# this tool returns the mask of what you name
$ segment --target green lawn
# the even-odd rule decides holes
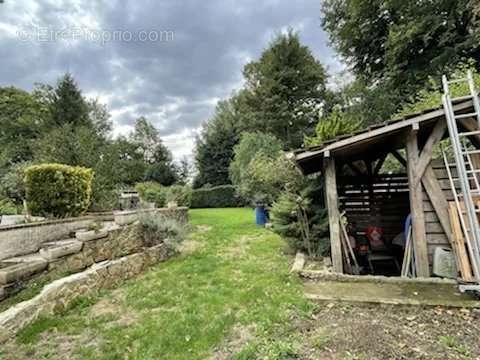
[[[22,331],[16,341],[6,346],[1,354],[7,359],[40,358],[121,359],[186,359],[223,358],[247,359],[256,358],[276,359],[287,358],[295,353],[295,341],[290,335],[295,323],[311,312],[312,305],[304,300],[300,281],[289,273],[289,257],[284,254],[285,244],[278,236],[269,231],[255,226],[253,212],[248,209],[191,210],[191,222],[195,229],[184,246],[183,254],[155,266],[141,277],[129,281],[117,289],[106,291],[96,298],[81,299],[67,312],[61,316],[38,320]]]

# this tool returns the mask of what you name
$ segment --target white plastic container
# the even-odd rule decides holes
[[[451,278],[456,279],[458,272],[456,264],[455,256],[451,248],[439,246],[435,247],[433,257],[433,274],[440,277]]]

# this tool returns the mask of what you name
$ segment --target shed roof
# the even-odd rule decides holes
[[[381,155],[390,151],[404,147],[407,133],[414,124],[418,124],[420,141],[428,136],[437,120],[445,118],[444,108],[441,106],[421,111],[423,112],[413,113],[401,118],[384,122],[358,131],[352,134],[340,136],[321,145],[297,150],[293,152],[294,159],[304,174],[309,174],[317,172],[322,169],[324,155],[328,154],[340,160],[347,160],[352,161],[369,158],[377,158]],[[454,101],[454,111],[462,113],[466,113],[473,112],[473,102],[471,97],[462,97]]]

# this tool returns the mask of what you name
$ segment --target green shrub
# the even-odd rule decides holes
[[[11,200],[7,199],[0,199],[0,216],[3,215],[16,215],[18,211],[17,212],[17,208],[15,205]]]
[[[303,190],[296,194],[286,192],[281,194],[277,200],[273,205],[271,211],[271,219],[273,227],[273,231],[283,237],[295,251],[302,251],[307,253],[310,257],[325,256],[329,255],[330,247],[328,225],[328,214],[323,204],[323,189],[317,179],[312,179]]]
[[[22,205],[25,198],[24,172],[27,167],[33,164],[30,162],[20,162],[22,163],[17,163],[8,168],[6,173],[0,178],[0,195],[10,200],[18,206]]]
[[[43,164],[31,166],[25,169],[25,179],[26,197],[28,206],[33,215],[60,217],[77,216],[82,214],[89,208],[92,190],[93,170],[80,167],[75,167],[59,164]]]
[[[191,203],[192,194],[192,190],[190,186],[184,185],[186,186],[178,185],[173,185],[166,188],[166,200],[167,204],[170,202],[176,202],[178,206],[190,207]]]
[[[211,208],[234,207],[241,207],[246,205],[246,203],[237,193],[236,187],[232,185],[221,185],[215,187],[197,189],[192,192],[191,204],[191,208]]]
[[[139,194],[142,201],[155,203],[155,206],[160,208],[165,207],[167,200],[167,191],[165,187],[158,183],[154,182],[145,182],[136,184],[135,188]]]

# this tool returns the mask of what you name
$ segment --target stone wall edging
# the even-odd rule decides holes
[[[15,336],[21,329],[40,317],[56,314],[65,310],[76,299],[81,296],[88,296],[96,294],[100,288],[110,288],[123,281],[138,275],[146,268],[169,258],[172,254],[167,245],[163,243],[146,249],[142,252],[129,255],[113,260],[108,260],[100,263],[96,263],[86,270],[52,282],[46,285],[38,295],[33,298],[17,304],[0,314],[0,344]]]

